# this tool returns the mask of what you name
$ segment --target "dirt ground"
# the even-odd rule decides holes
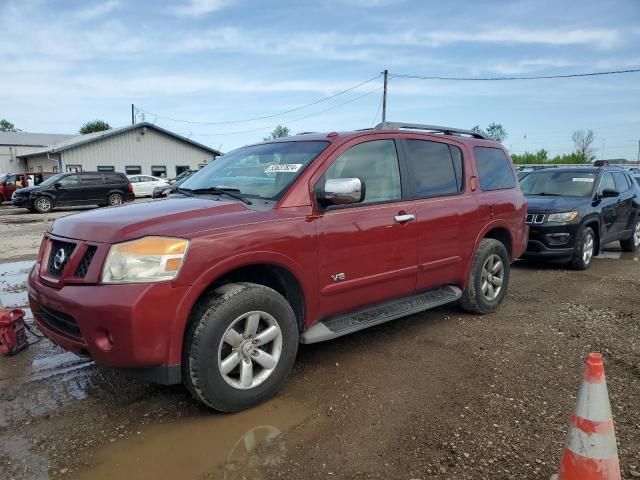
[[[130,380],[59,349],[45,339],[13,358],[0,357],[0,478],[24,479],[57,478],[305,479],[312,478],[363,479],[547,479],[556,472],[587,353],[594,350],[603,353],[624,480],[640,477],[640,255],[622,254],[613,246],[585,272],[566,271],[562,266],[515,263],[508,296],[498,312],[484,317],[465,314],[452,305],[402,319],[326,343],[301,346],[296,366],[284,390],[272,402],[232,416],[213,413],[195,403],[181,386],[163,387]],[[34,260],[41,235],[51,218],[72,212],[58,212],[42,217],[0,208],[0,298],[5,306],[24,305],[26,275]]]

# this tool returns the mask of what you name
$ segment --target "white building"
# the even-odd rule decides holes
[[[143,174],[171,178],[188,169],[195,170],[202,167],[219,155],[219,151],[154,125],[147,122],[84,135],[78,135],[55,144],[26,153],[18,155],[27,172],[115,171],[130,174]]]
[[[13,132],[0,132],[0,174],[7,173],[23,173],[25,169],[25,163],[18,158],[21,156],[36,151],[42,150],[43,147],[51,146],[74,137],[74,135],[48,134],[38,133]]]

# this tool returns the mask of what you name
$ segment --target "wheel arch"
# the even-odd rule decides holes
[[[592,216],[585,219],[580,227],[582,229],[586,227],[590,227],[593,231],[595,236],[595,244],[594,255],[598,255],[601,251],[601,224],[599,218],[594,216]]]

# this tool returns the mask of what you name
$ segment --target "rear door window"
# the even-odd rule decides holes
[[[98,185],[103,183],[102,175],[99,173],[91,173],[89,174],[85,174],[81,175],[81,180],[83,185]]]
[[[480,188],[484,191],[488,191],[514,188],[516,184],[511,163],[505,153],[500,148],[484,147],[475,147],[474,150],[479,177]]]
[[[410,139],[405,140],[407,161],[409,172],[409,181],[412,188],[414,197],[423,198],[456,194],[462,190],[462,155],[457,147],[451,147],[457,151],[454,156],[448,144],[438,142]]]

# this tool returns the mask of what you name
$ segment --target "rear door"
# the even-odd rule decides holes
[[[337,150],[321,178],[315,182],[314,189],[321,188],[325,180],[340,178],[361,178],[365,187],[365,197],[362,203],[318,209],[316,219],[319,259],[318,267],[321,317],[355,309],[361,306],[378,303],[393,298],[413,294],[416,286],[417,256],[417,225],[415,221],[415,202],[404,198],[396,142],[392,139],[385,139],[364,141],[360,138],[346,144]]]
[[[613,172],[616,189],[620,194],[617,200],[616,205],[617,209],[616,228],[619,236],[626,237],[631,227],[630,225],[633,209],[633,201],[635,197],[634,191],[631,187],[624,172]]]
[[[107,187],[103,180],[102,174],[98,172],[92,172],[90,173],[84,173],[80,174],[83,196],[82,201],[88,203],[102,203],[106,202],[107,192]]]
[[[602,198],[602,192],[606,189],[613,190],[617,190],[614,178],[612,172],[606,172],[602,175],[598,189],[598,196],[601,203],[603,225],[602,230],[603,243],[607,243],[616,239],[619,233],[619,226],[617,222],[618,210],[618,198]]]
[[[418,267],[417,290],[424,290],[448,284],[460,284],[464,282],[465,268],[473,252],[478,212],[476,199],[472,196],[464,194],[466,186],[462,149],[453,144],[415,138],[406,138],[403,142],[411,198],[415,199],[418,234]]]

